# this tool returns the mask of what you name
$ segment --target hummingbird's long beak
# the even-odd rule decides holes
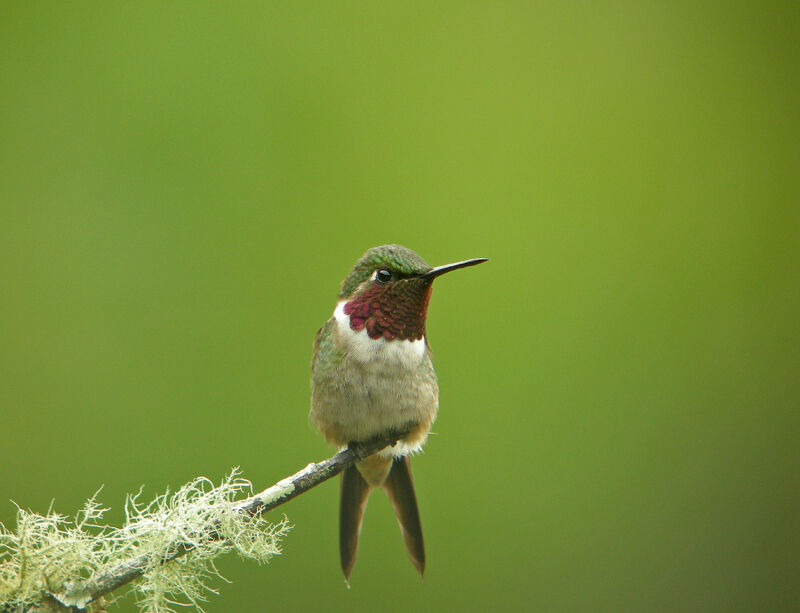
[[[476,258],[436,267],[421,275],[422,278],[434,278],[450,271],[479,264],[488,261],[488,258]]]

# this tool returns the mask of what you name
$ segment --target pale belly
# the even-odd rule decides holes
[[[310,420],[332,444],[344,446],[353,441],[364,441],[389,431],[402,431],[411,427],[411,432],[390,450],[393,455],[405,455],[419,449],[425,441],[438,409],[438,385],[423,338],[416,346],[409,341],[375,341],[360,333],[335,325],[331,332],[339,349],[334,360],[317,355],[312,383],[312,398]]]

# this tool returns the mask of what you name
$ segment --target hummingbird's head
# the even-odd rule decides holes
[[[388,340],[418,340],[424,336],[427,310],[433,280],[443,273],[484,262],[485,258],[469,260],[435,268],[430,267],[418,254],[400,245],[385,245],[369,249],[356,264],[351,272],[343,281],[338,299],[345,301],[343,311],[350,319],[350,328],[356,331],[364,329],[372,339],[384,338]]]

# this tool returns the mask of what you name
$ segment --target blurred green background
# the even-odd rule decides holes
[[[227,557],[219,566],[233,582],[208,603],[207,611],[282,610],[788,611],[800,609],[800,467],[798,407],[800,396],[800,120],[800,14],[795,3],[343,3],[1,3],[0,8],[0,406],[2,421],[0,522],[14,524],[12,500],[27,508],[72,513],[102,484],[111,522],[121,521],[123,496],[144,484],[149,496],[203,474],[217,479],[238,464],[257,486],[265,486],[330,452],[307,422],[309,363],[314,332],[332,313],[339,282],[367,247],[392,241],[406,244],[433,264],[489,256],[491,263],[437,281],[427,324],[441,385],[441,416],[424,454],[413,462],[430,560],[422,583],[408,561],[388,501],[378,494],[370,502],[351,591],[341,582],[336,541],[338,483],[329,483],[283,507],[296,527],[268,568]],[[115,611],[136,610],[129,597]]]

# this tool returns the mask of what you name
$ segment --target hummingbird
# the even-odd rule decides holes
[[[339,522],[341,568],[348,582],[356,560],[363,515],[370,492],[379,486],[386,492],[393,506],[410,559],[421,576],[424,572],[425,558],[423,537],[409,459],[410,455],[422,449],[438,411],[438,385],[426,332],[426,316],[434,279],[447,272],[485,262],[486,258],[472,259],[431,268],[423,258],[408,248],[394,244],[371,248],[361,258],[342,282],[333,315],[316,334],[312,362],[310,421],[330,443],[344,449],[386,434],[405,433],[394,445],[355,463],[342,473]]]

